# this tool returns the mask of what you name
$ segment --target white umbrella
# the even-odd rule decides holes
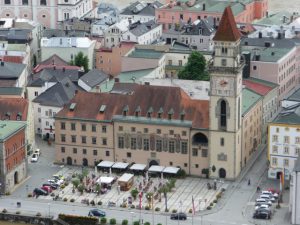
[[[109,171],[109,176],[112,176],[112,170],[110,166]]]
[[[97,166],[95,166],[95,176],[97,176],[97,171],[98,173],[97,169]]]
[[[147,183],[149,178],[148,175],[148,171],[146,171],[146,181]]]
[[[163,172],[161,172],[161,180],[163,180],[164,179]]]

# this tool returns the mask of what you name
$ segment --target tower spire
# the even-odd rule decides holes
[[[228,41],[233,42],[238,41],[241,37],[241,35],[238,29],[237,28],[235,20],[230,6],[227,6],[224,11],[218,28],[216,33],[213,39],[215,41]]]

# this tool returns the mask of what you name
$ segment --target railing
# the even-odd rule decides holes
[[[212,60],[208,65],[208,70],[209,72],[213,72],[230,73],[239,73],[239,71],[241,71],[241,68],[242,70],[245,64],[244,60],[243,62],[242,60],[239,65],[235,67],[218,67],[214,66]]]

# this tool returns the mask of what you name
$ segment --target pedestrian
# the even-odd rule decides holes
[[[250,186],[251,182],[249,178],[248,181],[248,186]]]
[[[257,192],[260,192],[260,188],[261,187],[257,186]]]

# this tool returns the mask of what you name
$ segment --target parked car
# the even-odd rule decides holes
[[[271,201],[267,201],[266,199],[257,198],[259,199],[256,199],[255,207],[256,206],[260,206],[258,205],[266,204],[270,206],[272,206],[272,202]]]
[[[270,201],[274,203],[276,200],[275,198],[269,195],[266,195],[262,194],[262,196],[261,194],[259,198],[263,199],[267,199],[265,200]]]
[[[38,156],[38,158],[41,154],[41,153],[40,149],[36,149],[34,152],[34,154],[37,154]]]
[[[101,217],[105,217],[106,215],[107,214],[103,211],[98,209],[91,209],[88,214],[88,216]]]
[[[256,205],[255,210],[264,209],[270,209],[270,206],[266,204],[262,204],[257,206]]]
[[[186,220],[187,218],[186,214],[184,213],[173,213],[172,215],[171,213],[170,219],[175,220]]]
[[[262,191],[261,194],[264,195],[269,195],[270,197],[274,197],[276,200],[278,198],[278,194],[277,193],[273,193],[270,191]]]
[[[43,186],[40,188],[48,193],[48,194],[52,192],[52,188],[49,186]]]
[[[53,175],[52,177],[56,180],[65,180],[63,176],[61,175]]]
[[[62,184],[63,184],[64,181],[63,180],[59,180],[52,179],[48,180],[49,183],[56,184],[59,186]]]
[[[48,186],[52,188],[54,190],[56,190],[59,186],[60,185],[48,183],[45,183],[41,186]]]
[[[31,162],[37,162],[39,157],[38,156],[38,155],[34,153],[31,158]]]
[[[46,195],[44,196],[48,195],[47,191],[44,190],[40,188],[35,188],[33,191],[33,195]]]
[[[271,213],[266,211],[255,211],[253,215],[253,218],[260,219],[270,219],[271,217]]]
[[[268,188],[267,191],[269,191],[273,194],[277,193],[275,194],[279,195],[280,191],[273,188]]]

